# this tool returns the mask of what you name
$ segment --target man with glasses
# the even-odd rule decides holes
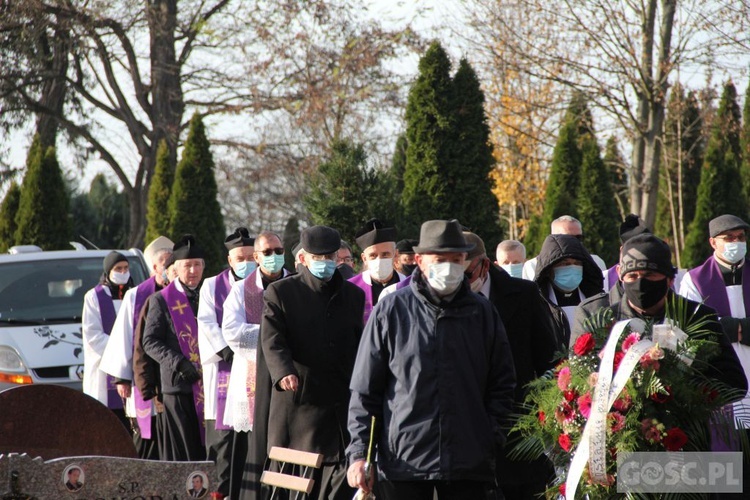
[[[364,291],[365,297],[364,322],[366,323],[373,308],[377,303],[382,291],[387,287],[398,283],[407,277],[394,270],[394,260],[396,248],[396,228],[387,228],[377,219],[370,219],[365,224],[355,235],[357,245],[363,249],[361,256],[364,268],[362,273],[349,280]]]
[[[709,242],[714,252],[704,263],[688,272],[680,283],[679,294],[691,300],[702,302],[716,310],[723,328],[739,358],[746,375],[750,373],[750,302],[750,271],[745,260],[748,224],[737,216],[726,214],[709,221]],[[746,428],[750,430],[750,397],[746,397],[734,405],[735,418]]]
[[[302,250],[297,274],[270,284],[264,293],[264,307],[261,319],[255,409],[249,467],[263,467],[264,460],[257,453],[277,446],[323,454],[323,466],[314,473],[315,485],[309,499],[350,500],[355,491],[346,484],[345,450],[349,440],[347,429],[347,407],[349,399],[349,383],[363,326],[364,292],[341,277],[334,262],[342,242],[336,229],[324,226],[312,226],[301,233]],[[268,385],[260,383],[261,377],[271,378]]]
[[[353,255],[351,246],[346,241],[342,240],[341,242],[341,246],[338,251],[336,260],[337,268],[342,275],[343,278],[347,280],[355,276],[354,263]]]

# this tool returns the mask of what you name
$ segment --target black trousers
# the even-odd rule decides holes
[[[490,483],[473,481],[390,481],[380,478],[375,491],[377,500],[484,500],[496,498],[494,489]]]
[[[230,496],[230,479],[231,475],[234,434],[234,430],[215,430],[216,420],[206,420],[206,451],[208,460],[215,462],[218,479],[218,486],[212,491],[217,491],[224,496]]]

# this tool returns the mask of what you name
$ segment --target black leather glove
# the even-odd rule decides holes
[[[738,327],[741,321],[737,318],[735,318],[728,316],[720,318],[720,322],[725,333],[729,339],[730,343],[738,342]],[[743,329],[743,338],[745,333]]]
[[[190,361],[186,359],[184,359],[179,362],[178,367],[178,371],[180,375],[186,382],[191,384],[197,382],[200,378],[200,373]]]
[[[156,392],[154,389],[150,388],[146,388],[142,391],[141,392],[141,396],[144,401],[148,401],[152,399],[156,396]]]
[[[233,360],[234,353],[229,346],[227,346],[217,353],[225,362],[231,364]]]

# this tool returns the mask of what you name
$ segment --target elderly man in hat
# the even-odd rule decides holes
[[[377,498],[432,500],[436,490],[438,499],[486,498],[495,481],[495,453],[505,443],[503,428],[513,408],[515,375],[511,351],[502,322],[492,304],[471,291],[464,274],[467,252],[475,247],[466,241],[458,221],[432,220],[422,224],[419,245],[415,247],[417,267],[409,285],[385,297],[375,310],[363,333],[350,386],[352,392],[349,410],[349,432],[352,440],[347,450],[350,465],[348,471],[349,484],[369,491],[373,483],[365,476],[365,459],[370,441],[371,417],[375,417],[374,439],[378,452]]]
[[[505,270],[491,264],[486,252],[483,240],[474,233],[464,232],[467,243],[475,245],[468,253],[465,273],[472,291],[482,294],[494,305],[499,314],[508,336],[516,372],[515,403],[520,406],[524,401],[527,385],[553,367],[557,341],[550,311],[535,284],[523,279],[511,277]],[[544,456],[532,462],[510,460],[504,452],[497,458],[497,481],[507,499],[528,499],[540,497],[547,488],[547,484],[554,474],[552,463]]]
[[[99,284],[85,294],[82,316],[82,333],[84,360],[83,392],[98,400],[114,412],[128,429],[122,398],[118,391],[115,378],[100,369],[101,361],[120,307],[125,294],[133,285],[129,270],[128,258],[118,252],[112,251],[103,260],[103,272]]]
[[[398,283],[406,278],[406,276],[394,270],[394,264],[396,232],[394,228],[387,228],[377,219],[370,219],[355,235],[356,242],[363,251],[361,255],[364,269],[360,274],[348,280],[363,290],[365,294],[364,322],[366,323],[384,288]]]
[[[615,321],[633,318],[640,318],[655,324],[663,323],[666,315],[666,306],[668,298],[673,297],[672,286],[676,271],[671,261],[671,251],[667,243],[650,233],[643,233],[629,239],[623,244],[618,272],[623,288],[623,295],[619,298],[611,294],[602,293],[581,303],[575,312],[575,319],[573,324],[570,346],[574,345],[576,339],[587,330],[586,320],[598,312],[602,307],[612,309]],[[739,361],[717,319],[715,309],[691,300],[686,300],[687,312],[692,313],[694,322],[707,320],[706,327],[715,335],[715,339],[721,350],[715,359],[701,370],[707,375],[744,394],[747,390],[747,381]]]
[[[264,306],[261,322],[255,409],[251,446],[257,451],[279,446],[323,454],[323,467],[315,471],[315,486],[309,498],[350,500],[354,492],[346,483],[345,449],[349,439],[346,430],[346,410],[349,397],[349,382],[363,326],[364,292],[353,284],[343,279],[336,268],[336,255],[340,247],[340,236],[336,230],[325,226],[312,226],[301,233],[302,252],[297,274],[270,284],[264,293]],[[252,456],[248,461],[262,465],[264,459]],[[268,386],[260,383],[262,377],[270,378]]]
[[[177,278],[159,292],[151,296],[148,301],[142,343],[145,353],[160,365],[160,387],[164,411],[159,416],[162,422],[163,433],[159,448],[161,460],[174,461],[199,461],[205,459],[205,436],[203,403],[204,399],[198,340],[198,327],[197,318],[200,286],[205,266],[204,254],[192,235],[185,235],[174,245],[173,254]]]
[[[233,442],[234,433],[231,427],[224,424],[223,416],[226,404],[228,384],[234,353],[225,340],[222,333],[222,325],[224,314],[224,303],[233,285],[252,273],[257,266],[253,255],[255,242],[245,227],[239,227],[225,238],[224,244],[228,251],[227,259],[229,267],[217,275],[205,279],[200,291],[200,297],[197,317],[199,346],[202,368],[204,396],[204,410],[206,430],[206,445],[207,459],[216,462],[219,481],[215,490],[225,496],[229,496]]]
[[[125,411],[128,417],[136,422],[134,440],[140,458],[149,459],[158,459],[155,419],[152,402],[144,400],[143,395],[137,388],[132,388],[134,378],[133,369],[133,360],[135,329],[144,305],[149,297],[168,284],[165,276],[166,262],[171,256],[174,243],[164,236],[159,236],[144,249],[144,257],[149,267],[150,277],[136,287],[128,290],[125,294],[101,361],[100,369],[117,379],[117,387],[120,397],[126,398]]]

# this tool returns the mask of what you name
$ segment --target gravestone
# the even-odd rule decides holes
[[[164,462],[138,459],[132,439],[118,418],[102,404],[78,391],[60,386],[38,385],[18,387],[0,393],[0,500],[173,500],[189,498],[201,498],[208,500],[217,484],[214,462]]]

